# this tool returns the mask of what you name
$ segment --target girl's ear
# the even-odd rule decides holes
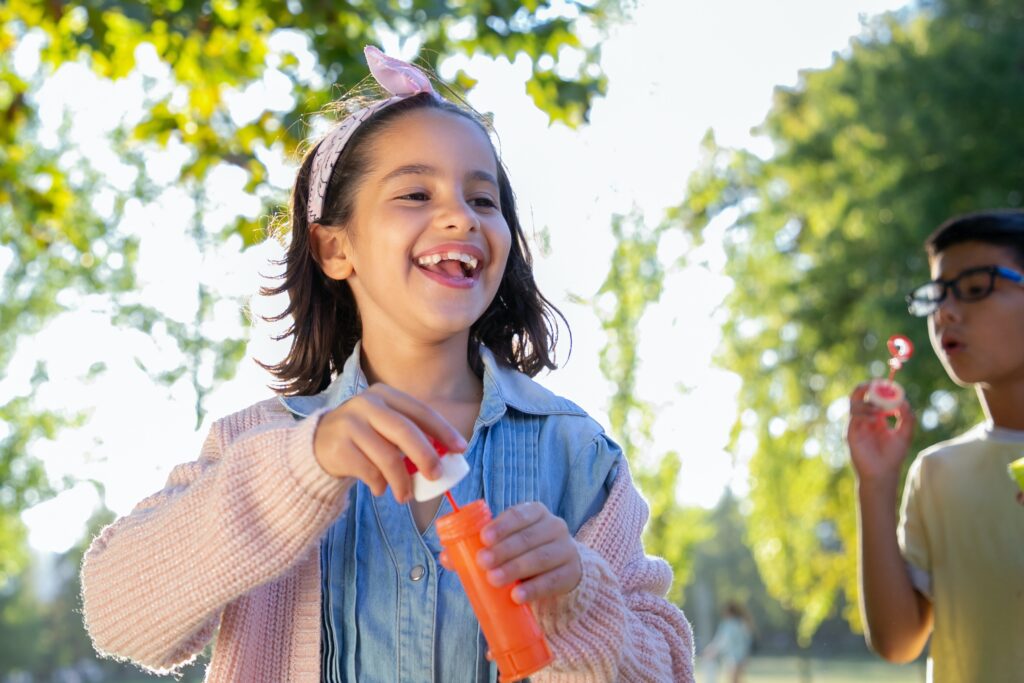
[[[327,277],[336,280],[345,280],[353,273],[353,264],[351,258],[351,244],[348,238],[348,231],[340,228],[325,226],[314,222],[310,227],[310,239],[314,257]]]

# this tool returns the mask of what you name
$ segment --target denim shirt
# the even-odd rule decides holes
[[[399,505],[390,492],[376,498],[361,481],[350,489],[347,509],[327,532],[321,544],[322,592],[322,682],[496,683],[498,669],[486,659],[487,644],[457,575],[444,569],[438,560],[441,548],[434,522],[420,535],[408,505]],[[464,504],[483,497],[495,517],[510,506],[529,501],[540,501],[565,520],[572,535],[605,504],[622,451],[582,409],[498,361],[488,349],[480,347],[484,367],[483,398],[466,454],[471,472],[450,491],[457,502]],[[337,378],[317,396],[282,397],[282,402],[299,420],[321,409],[336,407],[368,387],[360,368],[358,344]],[[436,516],[452,512],[444,499]]]

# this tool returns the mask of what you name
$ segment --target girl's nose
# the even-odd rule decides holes
[[[473,209],[464,199],[456,198],[446,203],[440,216],[440,224],[446,229],[462,230],[467,232],[475,230],[479,228],[479,220],[476,213]]]

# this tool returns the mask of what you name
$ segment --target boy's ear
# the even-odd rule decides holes
[[[353,264],[351,258],[351,248],[347,230],[322,225],[318,223],[312,223],[309,228],[311,245],[315,259],[325,274],[330,278],[336,280],[345,280],[353,273]]]

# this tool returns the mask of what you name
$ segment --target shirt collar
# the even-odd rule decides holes
[[[484,366],[483,385],[483,397],[478,421],[486,425],[494,424],[510,407],[522,413],[539,415],[556,414],[586,415],[584,411],[570,401],[554,394],[525,375],[506,365],[494,356],[490,350],[481,344],[480,355]],[[367,388],[368,384],[360,363],[360,353],[361,343],[357,342],[341,371],[326,389],[318,394],[310,396],[282,396],[278,399],[295,417],[304,418],[324,408],[333,409]]]
[[[341,371],[325,390],[315,395],[285,396],[279,396],[279,400],[295,417],[304,418],[323,408],[334,408],[367,388],[368,384],[360,364],[360,352],[361,342],[357,341],[352,352],[345,362]]]
[[[986,421],[980,425],[982,434],[982,438],[995,442],[1024,444],[1024,430],[1017,430],[996,426],[990,421]]]

